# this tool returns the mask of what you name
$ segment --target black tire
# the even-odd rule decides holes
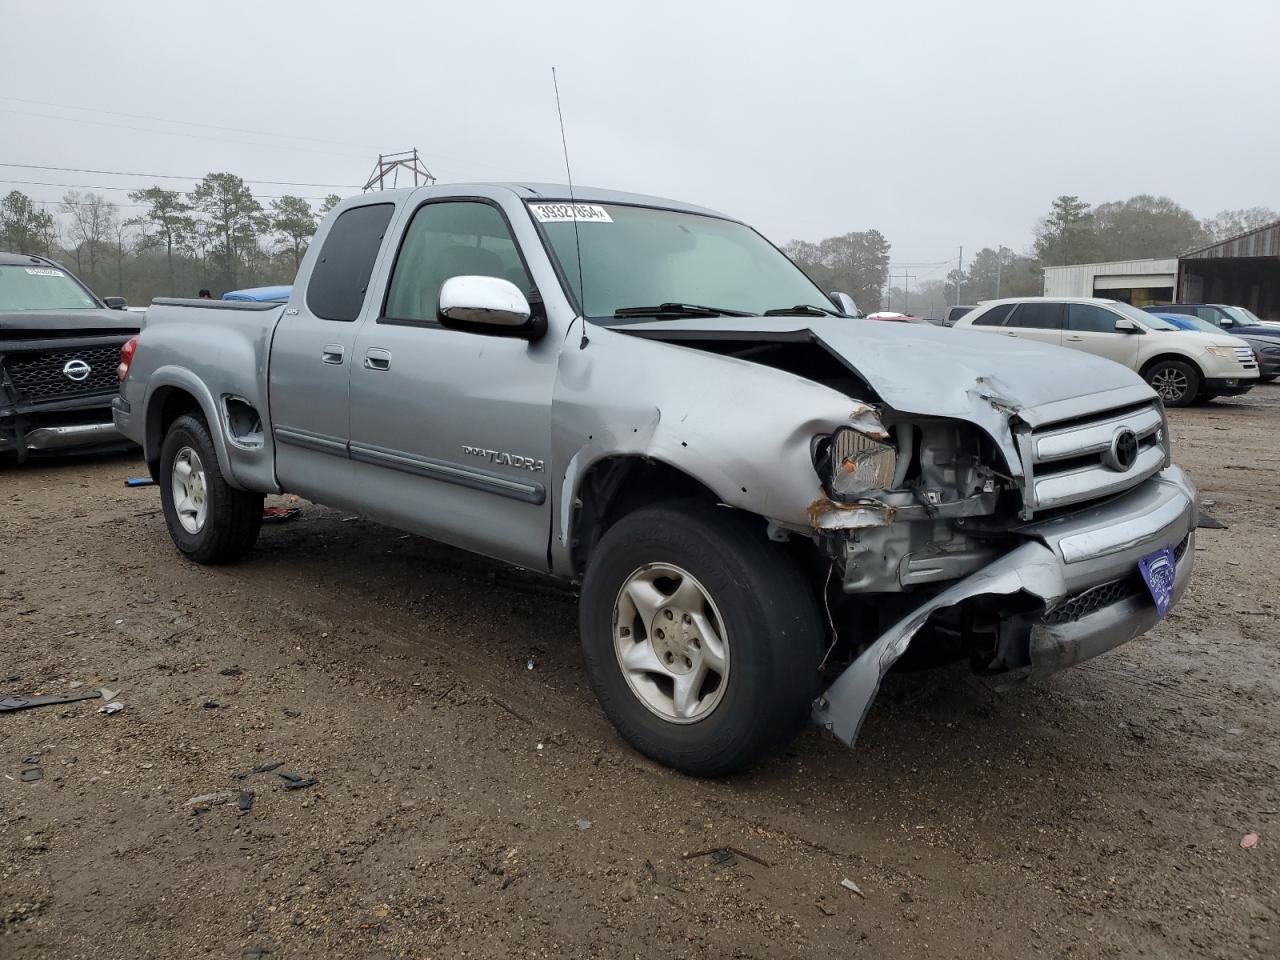
[[[207,424],[199,416],[185,415],[175,420],[169,428],[162,445],[158,480],[164,515],[172,540],[182,554],[200,564],[226,564],[238,561],[252,548],[259,534],[264,499],[263,495],[235,489],[224,480]],[[175,502],[173,478],[175,460],[184,449],[193,451],[198,455],[203,471],[203,495],[206,511],[202,525],[194,533],[184,527]]]
[[[1275,374],[1271,375],[1261,376],[1259,379],[1259,383],[1270,383],[1275,381],[1279,375]]]
[[[1201,373],[1193,363],[1179,360],[1166,359],[1156,361],[1144,371],[1144,379],[1157,391],[1166,407],[1186,407],[1193,403],[1200,394],[1202,381]]]
[[[708,777],[739,771],[790,742],[804,726],[819,688],[818,665],[822,654],[823,630],[816,595],[788,552],[766,538],[762,523],[722,508],[684,501],[646,507],[624,517],[606,532],[591,557],[582,589],[580,623],[585,662],[592,686],[606,714],[625,739],[644,755],[686,774]],[[727,640],[729,666],[719,698],[706,715],[689,723],[665,719],[649,708],[627,679],[615,648],[615,606],[629,577],[657,564],[673,564],[695,577],[716,609]]]

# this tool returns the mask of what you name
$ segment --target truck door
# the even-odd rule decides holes
[[[551,497],[550,413],[559,347],[554,336],[536,342],[446,329],[437,320],[439,290],[452,276],[477,275],[505,278],[527,293],[534,286],[501,206],[480,198],[427,201],[413,215],[392,268],[382,312],[365,320],[356,338],[351,370],[351,449],[360,511],[372,518],[474,551],[542,570],[547,569]]]
[[[275,332],[270,352],[269,389],[277,478],[283,488],[312,500],[337,505],[349,505],[353,474],[347,446],[349,439],[349,386],[356,332],[377,254],[395,207],[386,202],[348,208],[329,227],[309,274],[296,286]]]

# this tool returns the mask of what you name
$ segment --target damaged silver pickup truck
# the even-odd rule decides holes
[[[328,216],[307,254],[287,305],[156,300],[143,333],[126,348],[114,414],[119,429],[143,445],[177,549],[198,563],[234,562],[254,545],[264,494],[285,491],[581,585],[580,632],[587,672],[603,707],[621,734],[645,755],[695,775],[736,771],[791,740],[808,718],[852,745],[884,674],[897,660],[965,660],[983,674],[1043,675],[1096,655],[1149,630],[1186,589],[1194,560],[1195,488],[1170,460],[1167,418],[1154,392],[1120,364],[1054,347],[945,329],[854,320],[845,294],[826,294],[752,228],[712,211],[651,197],[545,185],[428,186],[350,198]]]

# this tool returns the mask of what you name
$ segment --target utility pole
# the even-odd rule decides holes
[[[903,281],[904,297],[903,295],[904,303],[902,313],[909,313],[909,280],[915,278],[916,275],[909,274],[904,267],[904,272],[898,276]],[[891,310],[891,282],[894,277],[890,274],[890,281],[888,302],[886,306],[886,311]]]
[[[963,273],[962,267],[963,261],[963,247],[960,246],[957,264],[956,297],[955,306],[959,306],[961,298],[961,289]]]
[[[1007,249],[1001,245],[997,252],[997,275],[995,293],[995,299],[1000,299],[1003,260]]]
[[[380,154],[376,165],[363,189],[367,192],[373,189],[382,190],[387,189],[386,180],[389,176],[392,180],[391,188],[398,186],[398,176],[402,169],[412,175],[414,187],[435,182],[436,178],[423,164],[416,147],[411,150],[390,154]]]

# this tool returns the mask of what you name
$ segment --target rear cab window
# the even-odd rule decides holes
[[[338,216],[325,239],[307,285],[306,304],[311,313],[322,319],[351,323],[359,316],[379,249],[394,210],[394,204],[382,203],[350,208]]]

